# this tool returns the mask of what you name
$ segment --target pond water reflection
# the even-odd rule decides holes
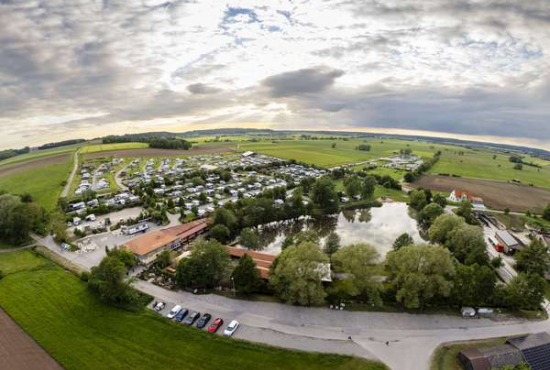
[[[408,206],[404,203],[384,203],[383,207],[344,211],[336,215],[325,217],[321,219],[310,219],[264,225],[259,232],[263,252],[278,255],[281,251],[282,244],[287,236],[292,236],[301,231],[312,230],[319,234],[323,244],[326,237],[334,230],[340,237],[342,246],[359,243],[368,243],[375,247],[380,254],[382,259],[385,258],[386,253],[392,250],[392,244],[398,236],[405,232],[412,236],[416,243],[424,241],[418,229],[417,221],[410,215]]]

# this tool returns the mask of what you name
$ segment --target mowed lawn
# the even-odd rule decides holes
[[[204,331],[171,322],[147,310],[136,313],[119,310],[102,304],[88,290],[86,284],[73,275],[30,251],[30,250],[0,255],[0,268],[6,275],[0,282],[0,305],[9,315],[67,370],[123,370],[193,369],[256,370],[287,369],[306,370],[311,369],[382,370],[387,368],[383,365],[352,357],[296,352],[210,335]]]
[[[429,172],[433,174],[452,174],[461,176],[467,178],[475,178],[500,181],[510,181],[514,179],[519,179],[523,184],[527,185],[532,184],[538,187],[550,188],[550,162],[546,162],[533,159],[533,162],[543,165],[542,169],[524,165],[522,170],[515,170],[513,163],[509,162],[509,156],[500,154],[497,155],[496,159],[493,159],[494,153],[487,151],[476,151],[468,149],[458,148],[442,151],[442,155],[440,160]],[[525,158],[525,162],[530,162],[532,158]],[[464,155],[459,154],[464,151]]]
[[[26,169],[16,173],[0,178],[0,189],[13,194],[22,194],[27,193],[31,194],[38,203],[48,211],[54,209],[57,203],[59,197],[63,189],[62,182],[68,179],[73,166],[73,158],[69,157],[65,163],[53,164],[46,165],[42,167]]]
[[[107,151],[121,150],[136,149],[147,148],[150,146],[146,143],[115,143],[111,144],[99,144],[84,146],[81,151],[82,154],[86,154]]]
[[[259,152],[264,154],[289,160],[293,159],[298,161],[323,167],[332,167],[350,163],[355,163],[390,156],[402,149],[411,149],[414,154],[426,157],[431,157],[438,150],[446,148],[453,148],[450,146],[440,145],[424,142],[411,141],[392,139],[379,139],[368,138],[364,139],[351,139],[347,141],[341,140],[286,140],[239,144],[239,150],[249,150]],[[362,151],[355,149],[358,145],[367,144],[371,145],[371,151]],[[332,148],[332,143],[336,143],[336,147]]]

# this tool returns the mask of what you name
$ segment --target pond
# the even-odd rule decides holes
[[[385,203],[380,207],[343,211],[336,215],[328,216],[321,219],[314,219],[310,218],[294,221],[274,223],[262,226],[259,231],[262,246],[260,251],[276,255],[280,253],[284,241],[287,236],[292,236],[301,231],[312,230],[319,234],[321,238],[321,245],[325,244],[324,239],[333,231],[340,236],[342,246],[359,243],[368,243],[377,249],[382,260],[392,248],[393,243],[397,237],[404,233],[411,235],[417,244],[424,241],[420,233],[416,219],[411,214],[409,208],[406,203]]]

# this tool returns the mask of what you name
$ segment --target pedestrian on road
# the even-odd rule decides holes
[[[348,340],[352,341],[352,337],[350,336],[348,336]]]
[[[389,341],[386,341],[386,346],[389,346]]]

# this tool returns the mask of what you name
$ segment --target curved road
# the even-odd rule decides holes
[[[309,308],[273,303],[237,300],[211,294],[197,295],[181,291],[171,291],[138,279],[134,284],[136,288],[153,296],[157,299],[167,302],[166,311],[176,304],[201,312],[208,312],[225,320],[238,319],[241,325],[235,336],[241,339],[301,350],[354,355],[370,359],[377,359],[387,364],[392,370],[428,370],[431,355],[438,345],[448,342],[517,335],[531,332],[550,331],[550,320],[532,321],[507,317],[498,317],[494,319],[464,319],[458,316],[397,313],[337,311],[326,308]],[[69,257],[53,241],[50,236],[36,241],[63,257]]]

